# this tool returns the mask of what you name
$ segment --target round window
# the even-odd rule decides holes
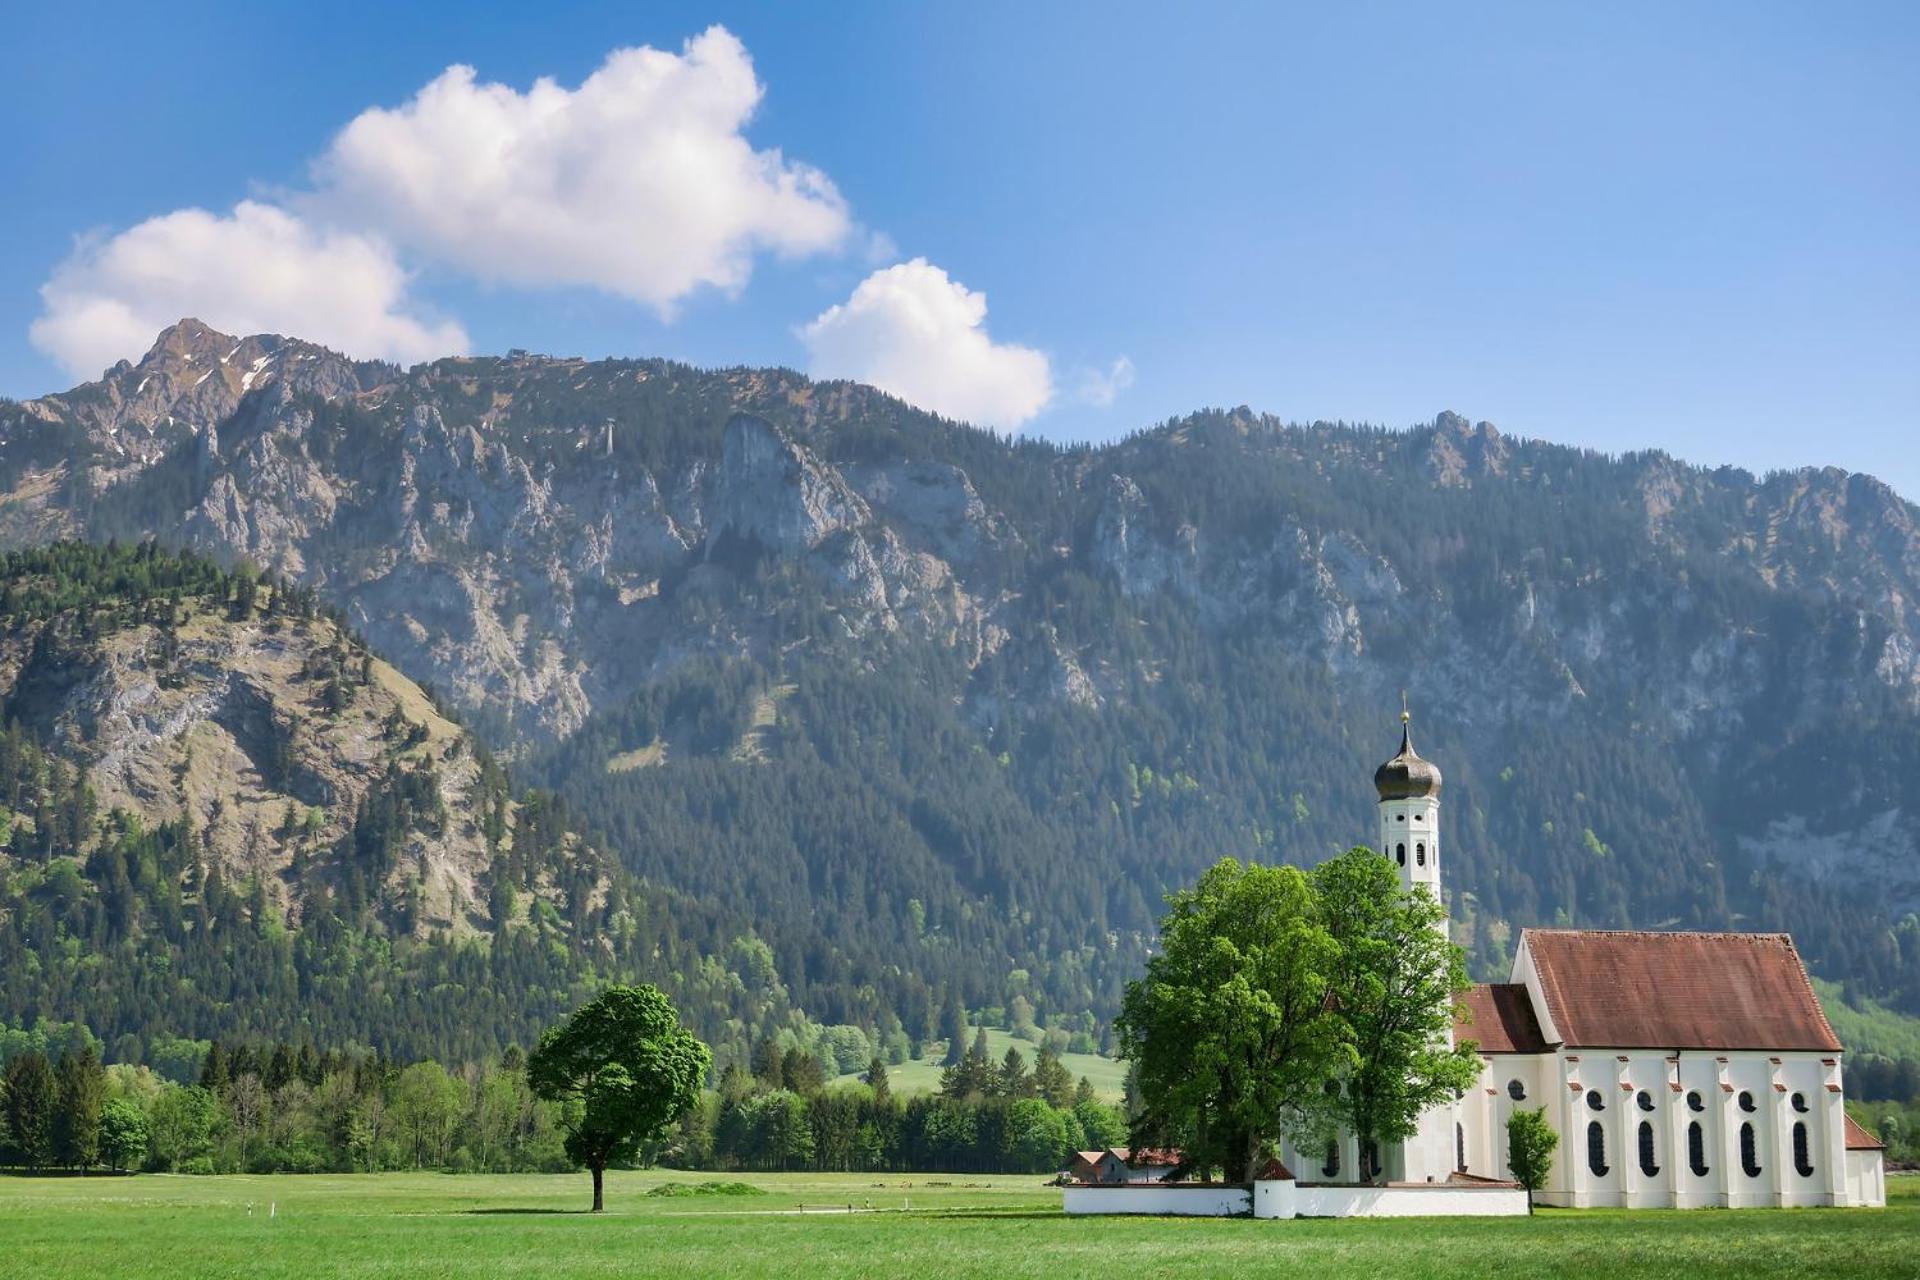
[[[1703,1096],[1697,1091],[1692,1091],[1687,1094],[1687,1105],[1693,1112],[1703,1112],[1705,1109]]]
[[[1652,1112],[1655,1108],[1654,1102],[1650,1093],[1644,1090],[1637,1093],[1636,1103],[1643,1112]]]
[[[1527,1095],[1524,1085],[1518,1078],[1510,1080],[1506,1090],[1513,1101],[1524,1101]]]
[[[1743,1091],[1738,1095],[1737,1104],[1743,1112],[1751,1113],[1757,1110],[1753,1096],[1751,1092]]]
[[[1597,1112],[1604,1110],[1605,1104],[1602,1095],[1597,1091],[1588,1091],[1586,1098],[1586,1102],[1590,1109]]]

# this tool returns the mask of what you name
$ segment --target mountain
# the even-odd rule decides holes
[[[313,592],[146,545],[131,548],[64,544],[0,555],[0,1005],[0,1026],[81,1023],[133,1062],[164,1038],[264,1037],[370,1047],[401,1056],[479,1057],[531,1038],[604,979],[645,975],[669,985],[715,1036],[786,1015],[780,1001],[701,961],[724,955],[730,939],[710,907],[642,883],[569,826],[564,804],[538,792],[510,793],[504,772],[470,734],[316,604]]]
[[[1873,478],[1820,469],[1756,477],[1649,453],[1612,457],[1514,437],[1450,413],[1414,430],[1284,422],[1246,410],[1200,412],[1096,449],[1005,438],[916,411],[869,388],[772,369],[701,370],[659,361],[467,357],[404,369],[350,361],[292,338],[233,338],[184,320],[137,363],[64,395],[0,407],[0,542],[153,537],[308,585],[403,673],[431,685],[524,780],[549,785],[628,872],[753,926],[796,1004],[827,1020],[869,1025],[885,1010],[927,1035],[950,998],[1094,1039],[1149,946],[1160,894],[1223,854],[1309,862],[1371,835],[1370,769],[1392,749],[1401,689],[1413,698],[1420,747],[1447,770],[1446,870],[1458,936],[1482,975],[1499,972],[1525,924],[1791,928],[1817,972],[1898,1009],[1920,1013],[1920,863],[1905,790],[1920,768],[1920,545],[1915,509]]]

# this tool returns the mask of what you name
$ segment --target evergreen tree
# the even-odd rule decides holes
[[[1026,1066],[1024,1058],[1016,1046],[1009,1046],[997,1075],[994,1088],[995,1096],[1010,1100],[1017,1100],[1034,1096],[1034,1081]]]
[[[105,1099],[105,1078],[99,1063],[90,1047],[63,1054],[57,1067],[58,1097],[53,1129],[54,1156],[58,1163],[70,1168],[85,1170],[97,1163],[100,1149],[101,1114]]]
[[[891,1098],[890,1085],[886,1065],[880,1057],[876,1056],[871,1059],[863,1078],[872,1091],[876,1104],[887,1104]]]
[[[966,1015],[957,992],[950,992],[942,1014],[941,1027],[947,1046],[943,1065],[950,1068],[960,1064],[966,1052],[967,1044],[967,1030]]]
[[[1052,1106],[1061,1109],[1071,1108],[1076,1101],[1074,1083],[1071,1074],[1060,1061],[1058,1054],[1049,1046],[1043,1046],[1039,1052],[1033,1074],[1033,1087],[1035,1092]]]
[[[13,1153],[19,1164],[35,1170],[52,1165],[56,1154],[55,1137],[55,1114],[59,1107],[59,1089],[54,1070],[43,1053],[29,1050],[14,1058],[8,1065],[6,1076],[6,1100]]]

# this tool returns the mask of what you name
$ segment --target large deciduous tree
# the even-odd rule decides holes
[[[1162,952],[1149,960],[1144,978],[1129,985],[1116,1028],[1121,1055],[1133,1062],[1142,1106],[1133,1127],[1136,1146],[1177,1143],[1202,1170],[1219,1166],[1232,1181],[1251,1177],[1280,1136],[1305,1134],[1324,1122],[1324,1084],[1344,1063],[1339,1026],[1324,1012],[1330,976],[1338,960],[1338,943],[1320,918],[1312,882],[1299,868],[1244,865],[1228,857],[1207,871],[1193,888],[1171,895],[1161,926]]]
[[[1359,1142],[1363,1178],[1378,1178],[1383,1172],[1371,1154],[1383,1143],[1403,1140],[1416,1133],[1419,1117],[1432,1107],[1456,1098],[1477,1080],[1480,1060],[1472,1043],[1449,1044],[1457,994],[1469,986],[1462,952],[1442,933],[1446,911],[1425,886],[1402,887],[1392,861],[1362,846],[1320,864],[1312,873],[1320,917],[1337,945],[1328,969],[1327,1008],[1339,1024],[1347,1061],[1337,1090],[1327,1092],[1341,1124]]]
[[[695,1099],[712,1061],[709,1048],[681,1025],[671,1001],[655,987],[644,985],[612,987],[578,1010],[562,1025],[546,1032],[528,1062],[528,1081],[537,1096],[565,1103],[566,1154],[593,1174],[593,1212],[604,1209],[604,1172],[609,1162],[634,1158],[642,1143],[658,1138]]]

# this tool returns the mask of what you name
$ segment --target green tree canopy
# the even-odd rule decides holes
[[[1232,1181],[1246,1178],[1281,1135],[1303,1135],[1324,1124],[1324,1085],[1347,1061],[1342,1027],[1324,1013],[1330,978],[1338,961],[1338,943],[1321,919],[1312,880],[1298,868],[1246,865],[1227,857],[1205,872],[1193,888],[1173,894],[1161,924],[1162,952],[1148,962],[1146,976],[1127,987],[1116,1029],[1122,1055],[1134,1064],[1142,1106],[1133,1126],[1136,1145],[1178,1144],[1202,1168],[1222,1167]]]
[[[712,1061],[709,1049],[681,1024],[672,1003],[657,988],[645,985],[613,986],[575,1012],[566,1023],[545,1033],[528,1062],[528,1080],[536,1096],[566,1103],[566,1154],[593,1174],[593,1211],[603,1210],[604,1170],[610,1161],[633,1158],[643,1143],[659,1138],[683,1111],[693,1104]]]
[[[1403,889],[1392,861],[1366,848],[1359,846],[1320,865],[1312,873],[1319,911],[1337,946],[1328,974],[1328,1008],[1339,1023],[1346,1061],[1337,1095],[1339,1121],[1359,1141],[1365,1179],[1383,1173],[1366,1162],[1379,1143],[1402,1140],[1415,1134],[1421,1113],[1457,1097],[1477,1079],[1480,1059],[1472,1042],[1449,1046],[1456,994],[1469,986],[1463,953],[1445,938],[1445,909],[1425,886]]]

